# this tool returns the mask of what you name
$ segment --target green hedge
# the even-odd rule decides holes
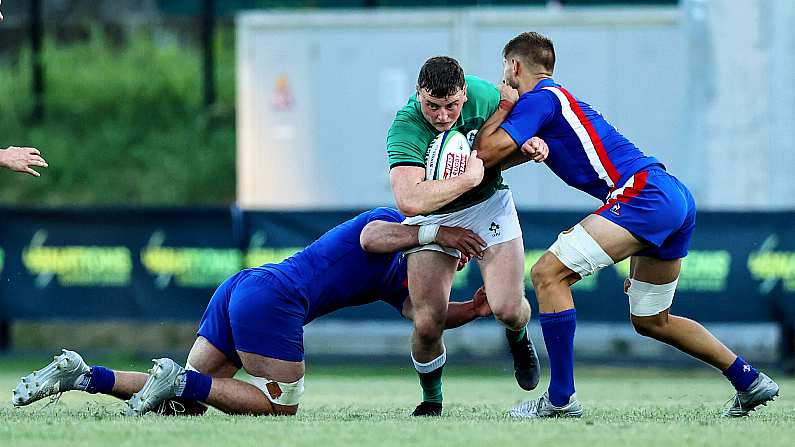
[[[50,38],[45,43],[43,53],[45,72],[45,119],[39,124],[31,124],[32,97],[30,91],[30,51],[23,51],[18,60],[0,62],[0,147],[29,145],[39,148],[50,165],[39,179],[8,171],[0,172],[0,203],[48,205],[140,204],[155,205],[214,204],[233,202],[235,193],[234,51],[231,31],[220,32],[215,44],[218,103],[212,111],[205,111],[201,104],[201,60],[198,48],[183,47],[173,42],[159,42],[148,32],[131,37],[122,47],[112,44],[96,29],[86,42],[61,48]]]

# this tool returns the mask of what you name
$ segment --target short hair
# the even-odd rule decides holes
[[[521,58],[529,66],[539,66],[551,73],[554,71],[555,59],[555,53],[552,41],[548,38],[536,32],[524,32],[510,40],[505,46],[503,50],[503,56],[506,60],[511,56]]]
[[[424,63],[420,70],[417,83],[418,88],[428,90],[432,96],[439,98],[444,98],[456,93],[465,86],[464,72],[460,65],[454,58],[443,56],[437,56],[429,59]]]

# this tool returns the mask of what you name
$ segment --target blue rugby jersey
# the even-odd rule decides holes
[[[371,221],[380,220],[400,223],[405,219],[397,210],[389,208],[377,208],[361,214],[333,228],[303,250],[278,264],[267,264],[249,270],[253,275],[260,271],[272,272],[289,290],[290,295],[303,302],[307,310],[304,325],[321,316],[346,307],[362,305],[382,300],[393,306],[400,312],[408,295],[406,262],[401,253],[379,254],[365,252],[360,245],[360,235],[363,228]]]
[[[509,115],[501,126],[511,137],[519,147],[528,139],[537,136],[543,139],[549,147],[549,156],[545,162],[552,171],[567,184],[591,195],[604,202],[612,189],[625,183],[632,175],[652,165],[663,166],[656,158],[646,155],[619,132],[588,104],[577,99],[552,79],[544,79],[537,84],[534,89],[522,95]]]

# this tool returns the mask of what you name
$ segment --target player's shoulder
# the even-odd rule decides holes
[[[397,111],[390,127],[390,131],[410,129],[411,128],[417,128],[422,127],[422,122],[423,118],[416,99],[415,95],[413,95],[404,106]]]
[[[557,99],[557,94],[551,89],[561,87],[557,84],[548,83],[550,84],[538,87],[521,95],[516,104],[518,107],[535,111],[553,110],[559,108],[559,102]]]

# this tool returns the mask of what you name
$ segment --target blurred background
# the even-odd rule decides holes
[[[445,54],[458,58],[467,73],[500,82],[502,46],[514,35],[532,29],[554,40],[558,59],[555,78],[602,113],[643,150],[654,155],[691,188],[699,205],[699,224],[672,311],[703,321],[721,339],[752,361],[793,371],[795,359],[795,27],[795,2],[788,0],[747,0],[377,1],[152,0],[134,1],[33,0],[4,2],[0,36],[0,149],[10,145],[39,147],[50,166],[38,178],[0,171],[0,350],[9,356],[45,352],[67,347],[114,355],[185,354],[199,318],[217,283],[241,268],[284,259],[333,226],[369,207],[392,205],[384,138],[395,113],[413,92],[419,67],[428,57]],[[578,308],[577,359],[600,364],[696,365],[673,349],[633,334],[621,285],[629,266],[623,262],[579,283],[574,290]],[[409,325],[385,305],[375,304],[328,316],[306,327],[307,362],[407,362]],[[523,166],[506,174],[520,212],[526,247],[527,297],[535,307],[528,269],[560,232],[600,204],[566,186],[542,166]],[[445,336],[452,360],[477,364],[509,361],[498,324],[482,319]],[[475,265],[457,275],[453,297],[466,300],[482,281]],[[532,320],[531,332],[541,341],[539,326]]]

